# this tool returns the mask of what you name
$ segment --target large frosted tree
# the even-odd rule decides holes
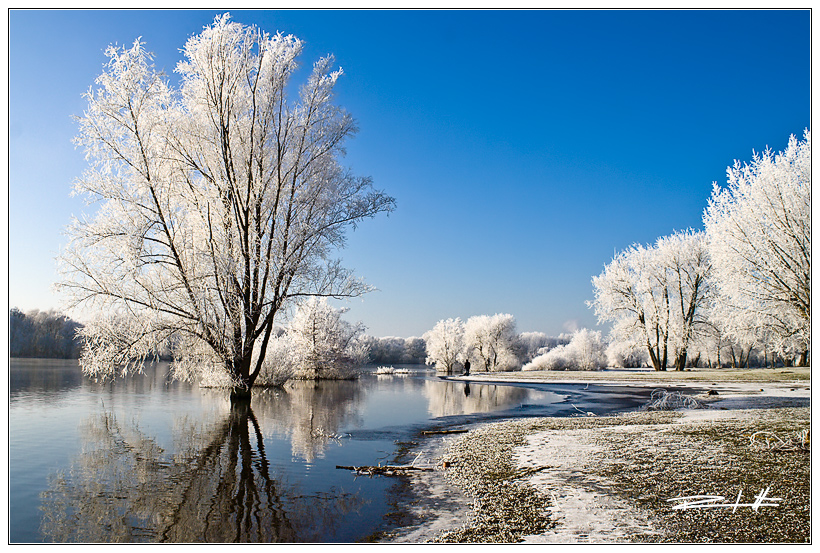
[[[516,355],[515,350],[517,336],[515,318],[510,314],[496,314],[491,316],[483,315],[471,317],[466,321],[464,329],[464,337],[465,355],[473,360],[475,365],[489,372],[514,370],[520,367],[520,362]]]
[[[710,300],[709,282],[711,269],[704,233],[687,230],[660,238],[651,246],[635,245],[617,255],[605,268],[603,272],[592,279],[595,298],[589,305],[594,308],[600,323],[612,322],[612,341],[630,343],[645,347],[655,370],[666,370],[671,357],[676,369],[682,370],[686,363],[689,349],[697,333],[704,324]]]
[[[754,339],[784,354],[802,354],[804,363],[810,337],[811,293],[811,133],[806,129],[802,142],[792,135],[785,151],[775,154],[769,150],[755,156],[750,164],[736,163],[727,169],[728,185],[720,188],[715,182],[713,193],[704,215],[704,223],[715,274],[715,285],[718,291],[715,315],[735,339]]]
[[[342,70],[334,70],[331,56],[317,61],[304,84],[296,90],[290,83],[303,44],[298,39],[234,23],[226,13],[184,44],[183,59],[177,66],[178,86],[152,66],[152,58],[139,39],[129,48],[108,47],[108,64],[87,95],[88,109],[79,120],[77,144],[85,149],[90,168],[76,183],[74,191],[99,204],[95,217],[75,221],[68,230],[70,242],[61,256],[63,276],[60,286],[70,305],[92,317],[84,329],[85,348],[81,361],[86,374],[103,377],[138,369],[142,361],[173,336],[176,375],[195,379],[200,370],[224,370],[232,383],[234,400],[248,396],[263,363],[276,318],[295,300],[307,296],[342,297],[358,296],[369,289],[332,257],[345,243],[346,232],[364,219],[394,209],[394,200],[373,188],[370,179],[355,176],[340,163],[344,141],[357,131],[352,117],[333,103],[333,90]]]

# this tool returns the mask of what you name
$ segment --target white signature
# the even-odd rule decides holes
[[[724,496],[712,495],[699,495],[671,498],[667,502],[680,501],[683,502],[671,508],[674,510],[680,510],[710,508],[732,508],[733,514],[738,508],[745,507],[751,507],[756,513],[760,507],[777,507],[782,498],[769,497],[770,486],[754,497],[754,503],[741,503],[741,499],[743,490],[740,491],[736,499],[733,503],[725,503],[726,499]]]

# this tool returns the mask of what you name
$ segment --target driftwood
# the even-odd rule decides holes
[[[411,471],[434,471],[434,468],[420,467],[416,467],[411,465],[391,466],[393,465],[380,466],[343,466],[337,465],[336,469],[350,470],[354,472],[358,475],[374,476],[377,475],[392,476],[401,475]]]
[[[436,434],[450,434],[465,433],[469,431],[466,429],[453,429],[449,430],[432,430],[422,431],[421,433],[425,435]]]

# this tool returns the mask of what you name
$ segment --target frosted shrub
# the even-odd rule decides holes
[[[607,366],[621,368],[635,368],[645,366],[649,361],[646,349],[634,345],[628,342],[614,341],[606,348],[605,353]]]
[[[669,392],[663,389],[659,389],[652,392],[650,401],[642,407],[643,410],[652,411],[668,411],[682,409],[701,409],[706,407],[692,397],[678,392]]]
[[[294,354],[293,350],[293,346],[286,333],[278,336],[273,337],[268,345],[266,358],[262,365],[262,369],[257,379],[256,384],[262,386],[279,386],[288,380],[294,377],[298,360]]]
[[[537,356],[530,362],[521,367],[523,371],[552,370],[562,370],[568,368],[570,362],[566,353],[567,346],[561,345]]]
[[[287,343],[290,355],[293,379],[313,379],[322,378],[331,379],[348,378],[353,376],[355,366],[367,358],[366,343],[362,338],[363,328],[361,324],[354,325],[341,319],[345,309],[336,309],[329,305],[325,299],[313,297],[300,305],[286,331]]]
[[[599,331],[591,331],[587,329],[583,329],[574,333],[570,343],[564,346],[558,346],[538,356],[521,369],[525,371],[540,370],[596,370],[606,367],[606,346]]]

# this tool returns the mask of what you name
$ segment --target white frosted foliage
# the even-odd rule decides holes
[[[727,169],[727,184],[724,188],[714,184],[713,193],[703,216],[710,254],[713,261],[717,294],[714,316],[730,336],[742,341],[754,341],[785,354],[800,353],[807,350],[810,336],[811,294],[811,132],[806,130],[802,141],[792,136],[785,151],[776,154],[768,149],[761,154],[754,154],[751,163],[736,163]]]
[[[98,207],[94,217],[75,221],[68,230],[70,242],[60,257],[62,276],[59,286],[71,307],[89,316],[82,365],[88,373],[106,377],[138,367],[139,362],[174,335],[176,375],[193,380],[203,376],[247,389],[256,381],[274,335],[275,322],[299,300],[309,296],[355,297],[370,289],[331,256],[345,245],[346,232],[363,220],[393,209],[394,200],[373,188],[369,178],[356,177],[340,163],[344,141],[357,131],[352,117],[333,103],[333,89],[341,74],[329,56],[315,63],[304,85],[295,90],[290,83],[303,44],[293,36],[275,35],[233,22],[226,13],[186,42],[177,68],[179,87],[171,86],[167,77],[154,69],[151,57],[139,39],[130,47],[109,47],[104,72],[86,95],[89,106],[79,122],[77,144],[86,150],[89,167],[74,189]],[[214,378],[213,372],[224,371],[224,378]]]

